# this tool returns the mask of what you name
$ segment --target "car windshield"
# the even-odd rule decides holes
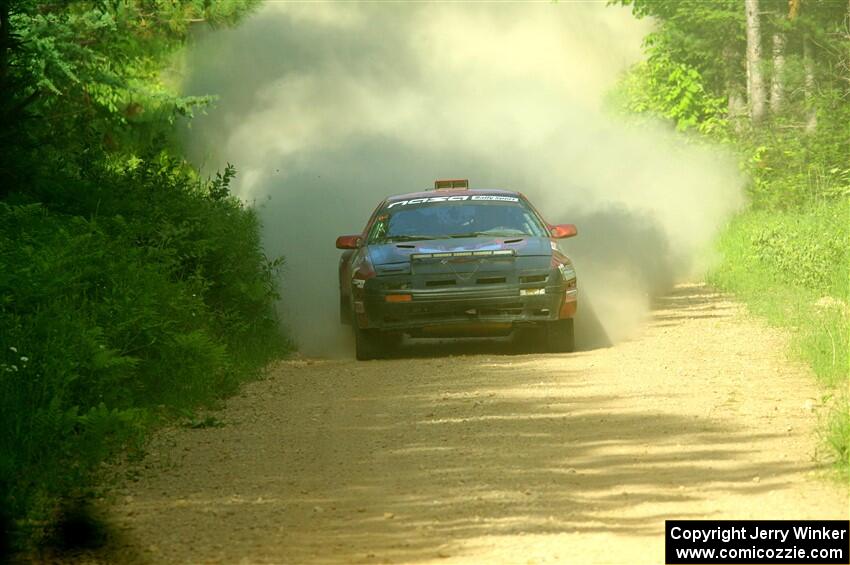
[[[518,198],[510,197],[509,201],[440,201],[426,202],[404,201],[393,203],[379,215],[369,232],[368,242],[373,243],[414,240],[489,236],[520,237],[524,236],[543,237],[547,235],[546,228],[534,213]]]

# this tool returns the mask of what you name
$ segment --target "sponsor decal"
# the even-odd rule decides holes
[[[491,201],[498,201],[517,202],[520,200],[516,197],[505,196],[495,195],[475,195],[470,198],[474,201],[478,200]]]
[[[512,202],[520,202],[518,197],[495,195],[455,195],[457,196],[439,197],[430,197],[418,198],[393,202],[388,205],[386,209],[390,209],[396,206],[404,206],[431,203],[463,201],[489,201]]]
[[[469,253],[470,255],[475,251],[492,251],[502,249],[502,245],[498,243],[487,242],[473,247],[469,246],[457,246],[437,248],[438,247],[430,247],[426,245],[419,246],[417,249],[420,253],[432,254],[437,253],[455,253],[456,255],[459,253]]]
[[[487,250],[471,251],[449,252],[419,253],[410,254],[410,260],[438,259],[457,258],[473,258],[486,256],[490,257],[497,256],[497,257],[512,256],[516,254],[515,250],[511,249],[505,250]]]

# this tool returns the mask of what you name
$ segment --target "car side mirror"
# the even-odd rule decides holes
[[[559,239],[572,237],[577,235],[577,227],[573,224],[558,224],[560,225],[550,226],[550,233],[553,238]]]
[[[362,238],[360,235],[345,235],[339,236],[336,240],[336,249],[356,249],[361,246]]]

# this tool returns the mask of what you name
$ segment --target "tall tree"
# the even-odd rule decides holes
[[[817,114],[814,102],[815,82],[815,64],[814,51],[810,37],[806,35],[803,40],[804,89],[806,106],[806,110],[805,129],[807,133],[813,133],[817,127]]]
[[[772,41],[772,56],[773,62],[771,78],[770,101],[770,109],[773,114],[779,114],[782,110],[784,102],[784,92],[785,88],[784,83],[785,49],[786,42],[784,34],[780,31],[774,31]]]
[[[761,123],[765,115],[765,89],[761,64],[761,38],[759,4],[759,0],[745,0],[747,49],[746,51],[749,107],[751,121],[755,124]]]
[[[773,115],[780,114],[783,109],[785,98],[785,56],[787,39],[785,26],[786,20],[784,13],[780,8],[774,15],[772,38],[772,64],[770,98],[770,110]],[[794,16],[799,0],[789,0],[789,20]]]
[[[805,100],[805,130],[808,134],[814,132],[817,126],[817,115],[813,100],[815,85],[815,68],[814,55],[810,36],[808,30],[804,33],[802,41],[804,79],[803,89]],[[789,19],[792,21],[796,20],[801,8],[802,0],[789,0]]]
[[[743,83],[740,79],[740,59],[733,46],[729,45],[723,49],[723,59],[725,71],[725,87],[727,98],[727,118],[737,132],[741,130],[742,122],[746,117],[747,113],[747,105],[743,90]]]

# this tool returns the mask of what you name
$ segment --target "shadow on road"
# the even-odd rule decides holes
[[[324,513],[322,529],[306,527],[293,535],[292,543],[322,556],[320,561],[353,562],[371,555],[381,560],[408,562],[433,558],[441,551],[451,555],[453,543],[496,536],[602,532],[657,537],[665,519],[689,517],[673,504],[696,500],[705,488],[750,495],[774,488],[783,475],[799,469],[782,460],[772,463],[773,483],[769,486],[751,481],[764,469],[763,463],[748,465],[748,450],[767,436],[743,433],[713,422],[652,411],[634,412],[613,408],[614,398],[586,393],[585,373],[561,370],[541,374],[531,362],[482,362],[467,375],[453,383],[437,378],[396,386],[370,388],[369,396],[333,402],[336,414],[363,410],[377,416],[366,425],[348,425],[327,430],[334,441],[372,447],[368,453],[334,462],[345,468],[333,485],[312,479],[301,484],[311,494],[306,503],[334,511]],[[658,504],[677,508],[671,514]],[[659,408],[672,399],[659,399]],[[641,507],[656,507],[649,513]]]
[[[164,531],[179,540],[191,539],[195,560],[309,563],[407,563],[468,554],[503,537],[598,534],[657,539],[667,518],[712,517],[714,498],[741,496],[740,500],[786,486],[789,475],[803,471],[804,465],[769,455],[779,436],[711,417],[693,400],[687,386],[620,387],[618,379],[647,378],[664,367],[646,367],[642,376],[620,373],[617,363],[599,364],[600,357],[616,350],[586,351],[568,355],[499,355],[505,350],[500,340],[411,346],[405,359],[368,362],[312,362],[281,369],[222,416],[237,423],[223,428],[185,431],[179,443],[186,455],[177,469],[156,475],[134,493],[142,501],[131,509],[138,532]],[[657,301],[653,324],[668,325],[712,311],[722,314],[717,296],[695,286]]]

